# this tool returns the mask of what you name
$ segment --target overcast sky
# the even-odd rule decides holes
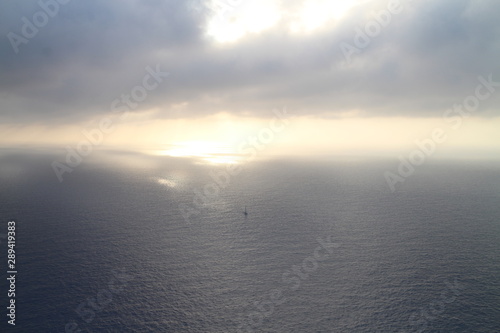
[[[113,101],[143,82],[148,67],[170,73],[131,112],[148,114],[148,119],[192,119],[224,112],[234,116],[269,118],[271,109],[287,106],[297,116],[311,116],[328,119],[385,117],[422,118],[441,117],[444,111],[473,93],[480,75],[500,82],[500,20],[500,2],[495,0],[403,0],[399,1],[229,0],[210,1],[192,0],[122,0],[118,1],[78,0],[66,1],[43,0],[39,1],[0,1],[0,123],[16,126],[43,124],[52,126],[74,124],[109,113]],[[500,94],[494,94],[482,102],[473,116],[486,119],[499,115]],[[359,32],[368,30],[371,36],[359,37]]]

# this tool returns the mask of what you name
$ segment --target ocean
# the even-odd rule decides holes
[[[1,332],[355,332],[417,332],[500,333],[500,163],[482,160],[426,161],[392,193],[383,175],[398,165],[396,160],[352,157],[292,158],[283,157],[247,163],[236,169],[194,158],[177,158],[126,152],[95,152],[59,182],[50,164],[60,156],[41,151],[29,152],[2,150],[0,156],[0,244],[3,255],[0,289],[2,314]],[[15,326],[8,323],[7,224],[15,220],[16,245]]]

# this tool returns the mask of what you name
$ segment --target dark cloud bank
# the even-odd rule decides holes
[[[272,108],[287,106],[296,114],[334,117],[351,110],[364,117],[379,116],[439,117],[445,110],[474,92],[479,76],[493,75],[493,79],[500,82],[499,44],[500,24],[500,1],[480,0],[401,1],[405,10],[391,18],[391,22],[376,36],[347,62],[339,46],[344,42],[355,46],[356,27],[363,29],[378,11],[386,9],[389,1],[379,1],[355,8],[341,21],[310,34],[291,34],[285,21],[262,33],[249,36],[233,44],[219,45],[205,36],[204,28],[212,12],[200,5],[200,1],[147,0],[110,1],[61,1],[54,16],[26,43],[20,43],[16,54],[12,41],[12,33],[22,37],[23,16],[32,22],[36,13],[42,10],[39,1],[1,1],[0,10],[0,122],[5,123],[67,123],[109,112],[112,101],[141,82],[146,73],[145,67],[159,65],[170,76],[140,104],[137,113],[158,106],[162,111],[157,116],[163,118],[196,117],[220,111],[267,116]],[[498,116],[499,93],[481,103],[477,116]],[[173,107],[184,102],[185,108]]]

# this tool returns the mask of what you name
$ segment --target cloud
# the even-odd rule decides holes
[[[136,112],[155,110],[157,118],[186,118],[203,116],[223,111],[238,115],[266,116],[271,109],[287,105],[295,114],[320,117],[361,116],[439,117],[443,111],[472,93],[477,84],[477,77],[492,74],[495,81],[500,81],[500,66],[498,62],[500,25],[496,16],[500,9],[500,2],[489,0],[401,1],[403,12],[392,16],[391,21],[347,62],[340,48],[343,42],[355,46],[356,28],[364,29],[380,11],[387,9],[389,1],[363,1],[340,17],[334,13],[309,30],[296,30],[303,7],[315,1],[271,1],[280,18],[272,25],[257,32],[246,32],[238,39],[230,43],[219,43],[206,34],[206,28],[218,18],[205,1],[137,0],[107,2],[91,1],[71,1],[59,7],[59,11],[28,43],[19,45],[19,54],[15,53],[6,35],[10,32],[21,33],[23,15],[29,19],[41,8],[36,1],[2,2],[0,8],[0,81],[0,121],[7,123],[37,123],[72,122],[109,112],[112,101],[141,82],[147,66],[159,66],[171,76],[142,102]],[[482,103],[478,116],[498,116],[498,94]],[[230,27],[250,13],[243,0],[241,5],[224,15]],[[253,10],[245,22],[258,21],[268,7],[263,6],[261,12]]]

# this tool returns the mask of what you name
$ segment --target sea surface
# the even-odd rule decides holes
[[[59,181],[50,165],[60,154],[3,150],[0,154],[1,298],[0,332],[344,332],[349,333],[396,332],[500,333],[500,163],[485,161],[427,161],[391,193],[383,174],[397,168],[398,160],[327,157],[312,159],[277,158],[243,163],[236,169],[194,158],[176,158],[125,152],[95,152]],[[16,221],[16,326],[7,324],[7,221]]]

